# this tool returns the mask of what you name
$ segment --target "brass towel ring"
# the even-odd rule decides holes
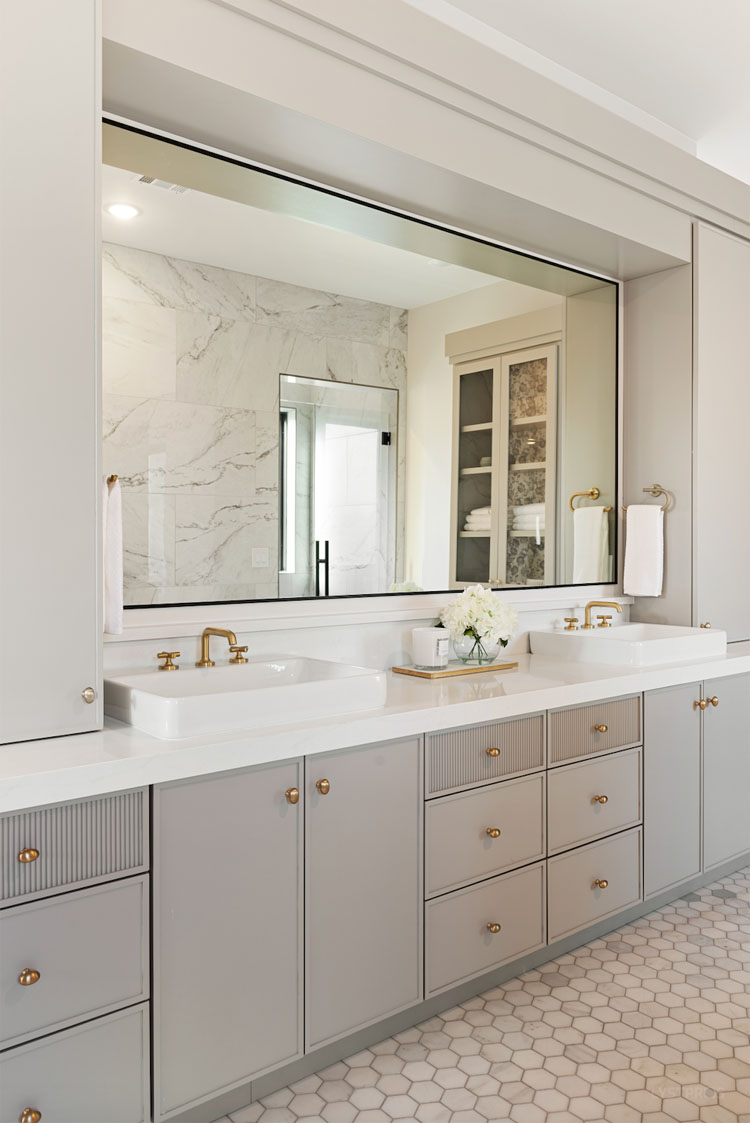
[[[658,484],[654,484],[642,489],[644,493],[657,497],[661,495],[665,496],[666,502],[660,506],[663,512],[667,512],[673,506],[674,500],[673,494]],[[628,509],[627,505],[623,505],[622,509],[625,513]]]
[[[589,490],[575,493],[570,497],[569,506],[571,511],[575,511],[574,500],[579,497],[585,497],[594,500],[598,499],[600,496],[600,489],[596,487],[589,488]],[[604,509],[608,512],[614,509],[610,506],[606,506]]]

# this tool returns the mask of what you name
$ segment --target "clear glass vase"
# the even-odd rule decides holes
[[[484,665],[492,663],[497,659],[501,646],[499,642],[492,643],[471,633],[453,640],[454,651],[458,659],[465,664]]]

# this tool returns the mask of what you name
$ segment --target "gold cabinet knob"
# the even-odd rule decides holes
[[[713,707],[717,707],[719,704],[719,700],[717,696],[713,696],[713,697],[707,700]]]
[[[486,829],[486,833],[490,838],[495,839],[499,838],[501,835],[501,830],[497,828],[488,827]]]
[[[94,702],[96,697],[96,693],[93,687],[86,687],[81,691],[81,696],[85,703],[90,704]]]
[[[295,787],[293,787],[286,790],[285,795],[288,802],[293,805],[298,804],[300,796],[299,789]]]
[[[707,707],[709,703],[707,699],[702,699],[693,702],[693,707],[701,710],[704,711]]]
[[[498,934],[501,930],[501,925],[497,923],[489,922],[486,926],[488,931],[494,934]]]
[[[499,748],[493,747],[485,750],[487,756],[494,758],[499,757],[500,753]]]
[[[34,862],[39,859],[40,854],[39,850],[26,847],[18,853],[17,858],[18,861],[23,864],[29,864]]]
[[[319,792],[323,796],[327,795],[330,791],[330,782],[326,779],[322,779],[316,782],[316,787]]]
[[[18,981],[21,986],[31,986],[38,982],[41,976],[39,971],[27,967],[22,970],[18,977]]]
[[[164,651],[157,654],[157,658],[165,660],[165,662],[159,666],[159,670],[164,671],[174,671],[179,670],[179,666],[174,663],[173,661],[181,656],[181,652],[177,651],[168,652]]]
[[[603,794],[601,795],[596,795],[593,797],[593,801],[602,805],[608,803],[608,796]]]
[[[712,625],[711,626],[711,622],[708,621],[704,623],[699,624],[700,628],[705,629],[711,629]]]
[[[598,724],[593,727],[595,731],[603,734],[608,731],[608,726],[605,724]]]
[[[595,879],[593,886],[593,888],[598,888],[602,890],[606,889],[608,886],[608,880],[604,879]]]
[[[41,1123],[42,1117],[42,1113],[38,1110],[33,1108],[27,1107],[22,1112],[19,1118],[19,1123]]]

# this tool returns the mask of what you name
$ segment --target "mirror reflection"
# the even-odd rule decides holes
[[[122,487],[125,603],[132,606],[457,589],[473,582],[523,588],[614,580],[616,464],[616,285],[112,125],[104,125],[103,456],[105,473],[117,473]],[[106,212],[114,203],[129,203],[138,213],[126,222]]]

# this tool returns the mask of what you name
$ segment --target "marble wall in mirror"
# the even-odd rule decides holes
[[[137,606],[456,589],[473,582],[519,588],[615,580],[617,286],[607,281],[115,125],[105,124],[103,179],[103,462],[123,486],[125,605]],[[106,208],[128,202],[138,214],[123,222]]]

